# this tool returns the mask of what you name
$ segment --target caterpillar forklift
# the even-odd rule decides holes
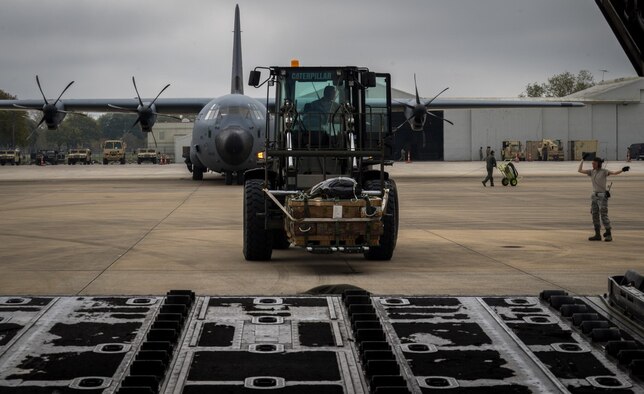
[[[244,173],[243,221],[243,253],[247,261],[263,261],[271,259],[273,249],[301,247],[312,253],[362,253],[368,260],[391,260],[396,245],[399,216],[396,183],[384,169],[391,164],[391,91],[389,74],[378,74],[361,67],[300,67],[296,64],[289,67],[258,67],[250,73],[249,85],[257,88],[267,85],[267,130],[263,157],[258,158],[258,167]],[[262,69],[269,75],[262,82]]]

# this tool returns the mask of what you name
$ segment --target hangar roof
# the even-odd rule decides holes
[[[563,99],[572,100],[578,100],[591,103],[641,103],[644,99],[644,77],[633,77],[629,78],[623,78],[602,82],[590,88],[568,95]]]

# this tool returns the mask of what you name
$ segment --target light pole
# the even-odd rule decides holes
[[[607,71],[609,70],[602,69],[598,70],[602,72],[602,78],[601,82],[604,82],[604,74],[609,72]]]

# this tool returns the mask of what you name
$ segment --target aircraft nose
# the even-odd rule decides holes
[[[215,141],[216,149],[222,160],[231,165],[238,165],[244,162],[249,156],[252,150],[253,144],[253,137],[250,132],[239,127],[227,127],[215,137]]]

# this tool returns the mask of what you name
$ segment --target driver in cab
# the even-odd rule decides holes
[[[333,114],[339,109],[339,104],[335,102],[336,94],[336,87],[329,85],[324,88],[323,96],[316,100],[305,105],[304,109],[306,130],[309,132],[307,144],[310,146],[321,145],[328,145],[329,141],[329,137],[332,132],[330,124]]]

